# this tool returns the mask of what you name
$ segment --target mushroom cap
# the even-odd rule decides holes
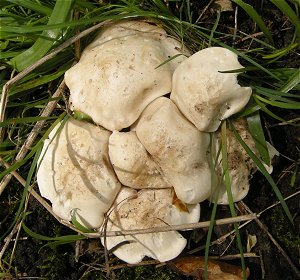
[[[157,25],[150,22],[139,20],[121,20],[103,27],[92,43],[87,46],[82,54],[81,59],[85,59],[86,52],[102,44],[104,44],[110,41],[130,36],[134,36],[138,34],[142,36],[149,37],[149,36],[154,39],[159,40],[167,35],[165,30]]]
[[[242,200],[247,194],[249,190],[249,178],[252,173],[256,171],[256,167],[254,163],[250,157],[236,138],[231,130],[228,127],[226,132],[227,140],[227,150],[228,154],[227,156],[228,162],[227,162],[231,186],[231,190],[234,203],[235,202]],[[241,118],[242,119],[235,120],[233,124],[244,142],[248,145],[251,150],[257,154],[254,141],[248,129],[247,123],[245,119]],[[216,200],[218,204],[229,204],[225,183],[223,181],[217,200]],[[217,130],[216,134],[215,141],[213,141],[214,151],[215,156],[221,148],[221,132]],[[220,153],[217,160],[217,166],[219,177],[221,177],[223,173],[222,160],[222,154]]]
[[[144,111],[141,116],[136,125],[136,132],[139,139],[154,160],[161,168],[166,178],[174,188],[179,199],[186,203],[198,203],[208,198],[211,191],[211,174],[206,155],[209,143],[209,134],[200,131],[183,116],[172,101],[167,98],[161,97],[152,102]]]
[[[250,185],[249,180],[250,176],[258,170],[256,165],[229,128],[228,127],[226,132],[227,140],[227,150],[228,168],[231,186],[232,197],[234,202],[240,201],[248,194]],[[246,144],[256,155],[259,159],[259,153],[256,148],[254,140],[248,128],[247,122],[245,118],[239,118],[233,122],[234,125],[241,138]],[[225,183],[223,181],[217,200],[211,197],[211,200],[216,200],[218,204],[229,204]],[[213,143],[214,156],[216,157],[217,152],[221,147],[221,132],[217,130],[215,140]],[[278,151],[269,143],[267,141],[267,146],[271,163],[274,156],[278,155]],[[218,164],[217,166],[219,177],[221,177],[223,173],[222,160],[222,155],[221,152],[217,160]],[[261,161],[269,173],[271,173],[273,168],[272,164],[268,165]]]
[[[198,222],[200,215],[200,205],[187,205],[188,212],[182,211],[172,204],[173,196],[173,189],[170,189],[142,190],[138,192],[130,188],[123,187],[120,192],[114,204],[116,206],[108,217],[107,231],[121,230],[142,229],[171,225],[175,225]],[[112,251],[118,258],[128,263],[138,263],[146,256],[156,259],[162,262],[170,260],[178,256],[182,251],[186,245],[186,239],[181,236],[177,231],[172,231],[168,232],[159,232],[143,234],[130,235],[111,237],[106,237],[108,251],[124,241],[129,242],[121,245],[116,249]],[[104,245],[104,237],[101,240]]]
[[[176,69],[173,76],[171,98],[186,117],[189,120],[201,131],[210,132],[216,131],[219,126],[221,121],[238,112],[248,103],[252,91],[250,87],[242,87],[238,84],[237,77],[237,73],[221,73],[221,71],[227,71],[242,68],[242,65],[238,62],[237,55],[228,49],[217,47],[210,47],[202,50],[194,54],[179,65]]]
[[[108,158],[108,141],[110,132],[88,123],[75,120],[70,118],[65,124],[59,123],[51,132],[48,139],[45,140],[41,155],[38,163],[39,167],[37,175],[37,181],[41,195],[51,201],[53,210],[62,219],[71,220],[71,211],[76,208],[75,215],[77,220],[87,227],[92,228],[99,228],[103,221],[104,213],[108,210],[116,196],[121,186],[116,177]]]
[[[175,40],[168,38],[164,30],[155,26],[149,24],[138,22],[126,22],[118,23],[115,27],[108,28],[83,52],[82,57],[79,62],[65,73],[65,81],[70,90],[70,105],[71,109],[80,111],[90,116],[94,122],[110,130],[120,130],[130,126],[139,116],[145,107],[153,100],[158,97],[166,94],[171,91],[171,82],[174,69],[185,57],[181,56],[176,58],[171,62],[158,67],[168,59],[172,55],[182,53],[177,50],[179,43]],[[133,28],[142,28],[140,32]],[[121,30],[126,30],[123,35]]]
[[[90,50],[100,45],[108,42],[114,40],[118,40],[127,37],[142,37],[148,40],[154,40],[160,42],[167,59],[174,58],[167,63],[171,68],[173,72],[181,62],[191,55],[191,53],[180,41],[173,38],[168,35],[164,29],[158,26],[153,22],[137,20],[121,20],[113,24],[103,28],[102,30],[92,43],[87,46],[81,56],[81,60],[85,59],[86,54],[88,54]]]
[[[119,180],[122,184],[136,189],[153,188],[167,188],[171,186],[162,175],[159,167],[151,158],[149,154],[139,140],[134,131],[126,132],[122,132],[114,131],[109,139],[109,155],[111,162]]]

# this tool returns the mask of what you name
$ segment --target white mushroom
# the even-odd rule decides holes
[[[108,141],[110,132],[88,123],[79,121],[72,119],[68,119],[65,124],[58,124],[49,135],[49,139],[46,138],[39,162],[39,167],[37,175],[37,181],[41,195],[48,199],[52,202],[53,211],[61,218],[67,220],[71,220],[71,212],[74,208],[77,220],[87,227],[92,228],[99,228],[103,221],[103,215],[108,210],[121,187],[111,166],[108,156]]]
[[[161,167],[163,173],[174,188],[179,199],[186,203],[197,203],[209,198],[211,191],[211,174],[206,155],[209,143],[209,134],[201,132],[183,116],[172,101],[167,98],[162,97],[157,99],[148,106],[143,113],[136,126],[136,131],[138,138],[157,164]]]
[[[227,148],[228,168],[231,186],[231,190],[234,203],[235,202],[242,200],[247,194],[249,190],[249,179],[250,175],[254,173],[257,169],[255,164],[229,128],[226,132],[227,140]],[[254,153],[258,154],[258,153],[255,147],[255,143],[250,133],[245,119],[238,119],[233,123],[237,131],[243,140]],[[213,157],[217,162],[217,166],[219,178],[223,175],[222,158],[222,153],[217,153],[221,148],[221,132],[217,131],[215,134],[213,144],[214,142],[214,153]],[[219,197],[216,200],[213,196],[217,193],[217,188],[211,199],[219,204],[227,204],[229,203],[226,189],[224,181],[220,186]],[[217,154],[219,154],[217,159]]]
[[[220,71],[228,71],[242,68],[237,58],[236,54],[224,48],[216,47],[204,49],[194,54],[179,65],[176,69],[173,76],[171,98],[175,103],[183,114],[201,131],[211,132],[216,131],[219,126],[221,121],[238,112],[246,105],[249,100],[252,91],[250,87],[242,87],[238,84],[237,77],[237,73],[223,73]]]
[[[102,44],[108,43],[110,41],[114,40],[118,40],[125,37],[139,35],[147,37],[151,37],[151,39],[159,40],[166,35],[165,30],[156,25],[146,21],[132,20],[121,20],[111,24],[103,27],[92,43],[90,43],[85,49],[85,53],[84,51],[80,59],[84,59],[87,52],[88,51]]]
[[[178,49],[180,44],[175,40],[168,38],[164,30],[150,24],[133,21],[126,21],[117,24],[115,27],[108,28],[83,52],[82,57],[79,62],[65,73],[65,81],[70,90],[70,105],[71,109],[77,110],[89,115],[96,123],[110,130],[120,130],[130,126],[136,120],[147,105],[156,98],[171,92],[171,82],[174,69],[185,57],[184,56],[176,57],[172,62],[163,64],[172,56],[182,53]],[[136,30],[136,28],[141,28],[141,30]]]
[[[107,227],[107,231],[129,230],[144,229],[169,225],[175,225],[193,223],[198,221],[200,217],[200,205],[187,205],[188,212],[182,211],[172,204],[174,194],[173,189],[142,190],[138,192],[130,188],[123,187],[117,198],[112,212],[109,216]],[[146,256],[153,258],[162,262],[170,260],[178,256],[182,251],[186,245],[186,239],[176,231],[160,232],[142,234],[130,235],[111,237],[106,237],[108,250],[118,246],[113,252],[118,258],[128,263],[138,263]],[[104,245],[104,237],[101,240]],[[125,244],[117,245],[125,241]],[[131,199],[126,200],[129,196]]]
[[[161,47],[166,56],[166,59],[171,59],[168,63],[173,72],[177,68],[179,64],[191,55],[188,49],[179,41],[169,36],[164,29],[158,26],[153,23],[145,21],[133,20],[122,20],[106,27],[104,27],[100,33],[93,42],[86,47],[81,57],[81,60],[84,60],[89,51],[101,45],[109,42],[114,40],[118,40],[127,37],[143,37],[147,41],[154,40],[161,43]]]
[[[109,139],[109,155],[111,162],[119,180],[122,184],[136,189],[153,188],[167,188],[171,186],[162,175],[159,167],[151,158],[149,154],[138,139],[134,131],[128,132],[122,132],[114,131]]]

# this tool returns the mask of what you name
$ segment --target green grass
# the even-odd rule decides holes
[[[25,69],[78,33],[97,23],[107,20],[115,21],[126,18],[144,18],[151,19],[163,27],[173,36],[180,40],[194,52],[209,46],[220,46],[228,48],[238,54],[245,69],[239,76],[241,84],[253,87],[253,95],[245,110],[236,116],[247,117],[251,133],[253,134],[260,156],[255,155],[239,137],[230,122],[229,125],[245,149],[268,181],[280,201],[288,219],[292,221],[291,215],[273,179],[266,171],[260,160],[269,162],[261,115],[267,115],[280,121],[286,121],[283,117],[277,115],[278,110],[300,110],[299,94],[300,86],[300,68],[290,67],[291,60],[299,50],[300,27],[299,18],[299,1],[270,0],[265,2],[278,10],[287,21],[292,34],[290,40],[279,44],[275,39],[276,35],[269,27],[262,14],[253,7],[241,0],[232,1],[248,15],[248,19],[254,23],[264,35],[251,38],[251,44],[235,42],[250,42],[246,34],[239,31],[235,34],[223,27],[222,20],[226,15],[218,11],[209,24],[196,23],[197,16],[189,1],[169,1],[169,6],[161,0],[150,0],[138,1],[132,0],[114,1],[115,4],[99,4],[99,1],[72,0],[23,0],[1,0],[0,5],[0,86],[2,91],[4,84],[19,72]],[[65,98],[59,98],[57,107],[50,117],[39,117],[40,113],[51,99],[51,95],[55,90],[62,79],[65,71],[74,63],[75,45],[71,45],[51,59],[28,74],[10,88],[5,118],[1,123],[2,131],[0,147],[0,156],[13,165],[7,169],[1,168],[0,179],[17,168],[23,176],[28,178],[26,186],[34,183],[35,162],[42,143],[56,123],[65,116],[66,109]],[[34,124],[41,120],[46,120],[45,126],[40,132],[31,149],[24,159],[15,164],[14,159],[17,152],[24,143]],[[19,218],[24,202],[26,191],[19,199],[20,209],[10,215],[10,228]],[[92,40],[95,32],[79,40],[81,50]],[[226,161],[223,161],[224,176],[228,192],[230,195],[230,181],[226,169]],[[38,237],[24,225],[23,228],[29,235]],[[206,246],[210,244],[212,228],[210,228]],[[223,159],[226,159],[226,144],[222,150]],[[242,253],[242,242],[238,236],[239,249]],[[231,214],[235,215],[232,201],[230,206]],[[84,119],[85,117],[76,112],[75,117]],[[212,220],[215,218],[216,208],[214,208]],[[1,232],[2,240],[7,233]]]

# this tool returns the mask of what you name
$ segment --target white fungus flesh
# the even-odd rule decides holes
[[[37,175],[37,181],[41,195],[51,201],[53,210],[58,216],[65,220],[70,220],[72,209],[77,220],[85,226],[89,228],[99,228],[103,221],[104,213],[109,209],[121,186],[116,177],[109,160],[108,155],[108,141],[110,132],[91,124],[72,119],[68,119],[64,124],[60,123],[49,133],[49,138],[45,140],[39,163],[40,164]]]
[[[211,174],[206,155],[209,143],[209,134],[201,132],[183,116],[172,101],[167,98],[161,97],[152,102],[145,110],[136,125],[136,132],[139,139],[154,160],[161,168],[168,181],[174,188],[179,199],[186,203],[198,203],[208,198],[211,192]]]
[[[175,71],[173,77],[171,98],[188,120],[190,120],[200,131],[211,132],[216,131],[223,120],[243,109],[248,102],[252,91],[250,87],[242,87],[238,84],[237,77],[237,73],[222,73],[222,71],[227,71],[241,69],[242,67],[237,58],[237,55],[228,49],[217,47],[210,47],[202,50],[192,55],[178,66]]]
[[[131,125],[136,120],[147,105],[156,98],[171,92],[171,82],[174,69],[186,56],[181,55],[170,62],[164,64],[170,57],[182,53],[178,49],[179,43],[175,40],[168,38],[164,30],[148,23],[132,21],[125,21],[108,28],[89,46],[84,51],[79,62],[65,73],[65,81],[70,90],[70,97],[69,101],[71,109],[83,112],[91,117],[95,123],[99,124],[109,130],[121,130]]]
[[[173,189],[142,190],[138,192],[130,188],[123,187],[115,201],[113,210],[108,217],[107,231],[146,229],[170,225],[176,225],[193,223],[198,221],[200,217],[200,204],[191,205],[187,205],[187,211],[183,211],[179,209],[172,203],[174,193]],[[120,259],[130,264],[139,263],[146,255],[161,262],[168,261],[178,256],[185,247],[187,242],[185,238],[175,230],[168,232],[160,232],[141,234],[110,237],[106,238],[107,250],[117,247],[112,252]],[[102,237],[101,241],[104,245],[104,240]]]
[[[242,200],[247,194],[249,190],[249,178],[256,170],[256,166],[253,161],[242,146],[233,133],[230,129],[226,129],[227,145],[227,161],[232,197],[234,202]],[[237,131],[242,139],[247,145],[254,153],[258,154],[257,150],[256,150],[254,141],[250,133],[245,119],[239,119],[233,123]],[[213,147],[214,153],[213,157],[217,163],[216,165],[218,172],[219,177],[221,177],[223,173],[222,158],[222,153],[217,152],[221,150],[221,132],[217,131],[214,136]],[[225,184],[224,180],[220,186],[219,195],[217,199],[213,197],[217,192],[217,188],[211,199],[219,204],[229,204],[229,202]]]
[[[256,172],[258,168],[254,162],[230,129],[228,127],[226,131],[227,143],[227,161],[232,197],[234,202],[240,201],[248,194],[250,185],[249,180],[252,175]],[[260,159],[259,153],[256,148],[254,140],[248,128],[246,120],[247,119],[241,118],[234,121],[233,124],[237,132],[245,143],[256,156]],[[213,158],[217,162],[216,166],[218,170],[219,179],[223,173],[222,158],[222,152],[217,156],[218,152],[221,148],[221,132],[218,130],[215,134],[213,144],[213,149],[214,153]],[[228,195],[226,189],[224,180],[220,187],[218,199],[213,196],[218,192],[216,188],[213,195],[210,199],[217,202],[219,204],[229,204]],[[262,161],[262,163],[270,174],[273,170],[272,161],[273,157],[278,154],[275,148],[267,142],[267,147],[270,159],[270,164],[268,165]]]
[[[109,42],[109,41],[122,39],[122,38],[131,36],[136,37],[142,36],[148,40],[154,40],[160,42],[164,53],[167,55],[167,59],[171,59],[167,62],[173,71],[174,71],[181,62],[191,55],[191,54],[181,42],[169,36],[164,29],[151,22],[134,20],[121,20],[121,21],[103,28],[100,33],[92,43],[87,46],[81,57],[81,61],[85,59],[85,55],[89,53],[89,49],[90,50],[102,44]]]
[[[137,189],[152,188],[166,188],[171,187],[162,174],[159,167],[152,159],[137,137],[135,131],[127,132],[122,132],[114,131],[109,139],[109,155],[111,162],[119,180],[123,185]]]

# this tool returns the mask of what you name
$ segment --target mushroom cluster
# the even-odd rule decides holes
[[[71,109],[85,113],[91,117],[94,124],[80,121],[69,118],[66,122],[58,124],[45,142],[39,164],[37,179],[41,194],[52,202],[53,211],[63,219],[70,220],[73,214],[80,223],[89,228],[100,228],[103,223],[105,213],[108,213],[107,230],[142,229],[165,225],[173,225],[197,222],[200,217],[200,202],[210,198],[216,187],[218,182],[212,185],[212,169],[209,165],[208,152],[211,132],[216,135],[212,150],[217,151],[220,144],[218,128],[221,121],[241,110],[247,103],[251,95],[251,87],[241,87],[237,80],[237,74],[229,71],[242,68],[238,61],[236,54],[224,48],[214,47],[204,49],[192,55],[184,48],[180,42],[170,37],[165,30],[151,23],[140,21],[121,21],[103,29],[99,35],[83,52],[80,61],[65,73],[65,81],[70,90],[69,104]],[[108,250],[122,243],[113,253],[125,262],[134,263],[141,261],[145,255],[161,261],[166,261],[176,257],[185,247],[186,241],[177,231],[123,236],[106,237]],[[230,174],[234,201],[242,199],[249,189],[248,177],[253,167],[247,155],[233,138],[228,141],[235,143],[229,147]],[[243,121],[237,126],[246,133],[241,136],[254,151],[254,143]],[[217,199],[217,203],[228,203],[226,191],[222,190]],[[216,164],[215,174],[222,173],[220,165]],[[177,199],[184,206],[178,208]]]

